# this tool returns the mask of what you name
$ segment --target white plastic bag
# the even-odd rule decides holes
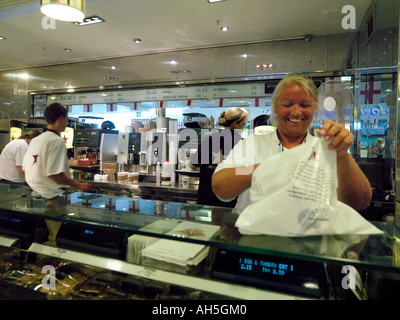
[[[276,155],[262,162],[253,173],[252,184],[250,190],[250,203],[240,215],[235,225],[242,234],[263,234],[281,236],[300,236],[323,235],[352,234],[379,234],[383,232],[366,220],[356,211],[347,205],[337,200],[337,190],[336,152],[327,148],[328,143],[318,138]]]

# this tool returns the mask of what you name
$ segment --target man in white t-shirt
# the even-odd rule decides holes
[[[2,182],[11,183],[25,183],[24,173],[22,169],[22,163],[30,142],[32,139],[41,133],[37,130],[31,130],[31,131],[24,133],[17,139],[15,139],[7,144],[2,151],[0,155],[0,177]]]
[[[73,180],[70,175],[70,170],[68,162],[67,151],[65,141],[61,138],[60,133],[64,131],[68,124],[67,111],[61,104],[53,103],[45,108],[44,113],[44,117],[48,124],[48,130],[31,141],[23,161],[23,169],[25,172],[25,179],[29,186],[38,194],[47,199],[55,198],[63,192],[62,188],[66,186],[74,187],[84,191],[89,191],[91,187],[90,184]]]

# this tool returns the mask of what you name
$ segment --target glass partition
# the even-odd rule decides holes
[[[1,219],[0,224],[4,222],[7,217],[15,217],[16,213],[31,217],[35,216],[50,220],[61,221],[65,223],[83,225],[84,231],[88,234],[95,232],[93,228],[98,228],[115,231],[119,230],[126,231],[130,234],[137,234],[206,245],[213,247],[236,251],[277,256],[317,262],[348,264],[369,268],[389,271],[400,272],[398,241],[394,236],[397,231],[395,224],[380,222],[372,223],[383,231],[383,235],[331,235],[299,237],[282,237],[266,235],[242,235],[235,226],[235,222],[241,212],[235,209],[159,201],[155,201],[77,192],[67,192],[57,198],[50,200],[33,197],[21,188],[18,196],[7,186],[0,185],[1,190],[0,201]]]

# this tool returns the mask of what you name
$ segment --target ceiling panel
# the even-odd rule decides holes
[[[53,24],[48,24],[40,10],[39,1],[21,1],[1,0],[0,5],[0,35],[7,39],[0,41],[0,71],[29,67],[93,60],[114,57],[120,57],[197,48],[202,48],[235,43],[246,43],[311,34],[315,36],[352,32],[357,30],[343,30],[341,23],[344,16],[341,11],[343,6],[351,4],[355,8],[357,27],[358,28],[372,0],[230,0],[211,4],[206,0],[86,0],[86,16],[97,15],[106,20],[104,23],[80,27],[68,22],[57,21]],[[220,30],[221,25],[228,25],[230,29],[226,33]],[[132,42],[134,38],[143,39],[139,45]],[[386,3],[396,0],[381,0]],[[65,48],[72,49],[68,53]]]

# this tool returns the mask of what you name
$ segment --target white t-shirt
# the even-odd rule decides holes
[[[0,158],[0,178],[3,179],[14,182],[21,183],[25,182],[24,175],[21,175],[17,170],[16,166],[22,166],[23,160],[28,148],[28,144],[25,139],[15,139],[6,145],[1,153]]]
[[[274,155],[284,151],[285,149],[281,144],[276,131],[267,134],[259,135],[252,134],[240,141],[231,151],[226,159],[218,165],[214,173],[214,174],[222,169],[229,168],[237,168],[251,166],[260,163]],[[235,207],[241,209],[245,209],[250,202],[250,193],[248,189],[239,195],[237,203]],[[303,143],[309,143],[315,137],[308,133]],[[223,199],[219,198],[223,201],[229,201],[233,199]]]
[[[49,199],[53,198],[62,193],[61,187],[63,186],[50,179],[48,176],[63,173],[70,178],[70,170],[68,162],[67,151],[65,142],[59,135],[52,131],[46,131],[31,141],[28,148],[27,152],[23,161],[23,168],[25,172],[25,179],[29,186],[43,197]]]

